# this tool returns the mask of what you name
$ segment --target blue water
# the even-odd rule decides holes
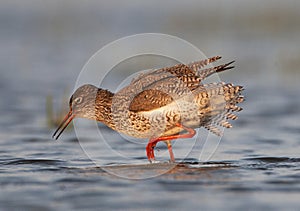
[[[2,2],[0,8],[1,31],[0,38],[1,48],[0,107],[1,111],[0,128],[0,210],[27,210],[120,209],[138,210],[142,209],[237,210],[245,209],[270,210],[299,210],[300,184],[300,134],[299,119],[300,115],[299,68],[300,51],[297,46],[300,31],[293,21],[297,18],[298,5],[274,3],[272,10],[263,4],[264,12],[256,8],[254,3],[247,6],[239,5],[222,5],[208,4],[206,11],[202,6],[203,2],[183,4],[177,3],[170,6],[166,2],[160,6],[166,9],[165,13],[157,9],[154,14],[148,9],[157,7],[140,4],[134,5],[124,3],[122,12],[114,3],[104,5],[93,1],[90,5],[69,2],[39,3],[30,0],[25,3]],[[217,150],[213,153],[203,149],[208,133],[202,129],[198,131],[197,140],[179,140],[175,142],[174,149],[177,165],[169,164],[165,145],[158,145],[156,152],[159,163],[148,164],[145,152],[146,140],[135,140],[127,141],[115,132],[99,124],[105,140],[90,135],[89,121],[76,120],[87,135],[79,139],[71,126],[57,142],[51,138],[55,128],[47,126],[46,107],[46,97],[50,95],[54,97],[54,109],[59,110],[63,102],[65,107],[69,101],[62,99],[65,91],[70,95],[81,69],[90,56],[104,45],[120,37],[149,30],[153,32],[170,33],[190,41],[209,55],[223,54],[224,61],[236,60],[236,70],[220,74],[220,78],[227,82],[244,85],[246,101],[241,105],[244,109],[239,115],[239,119],[233,122],[233,128],[225,131]],[[221,12],[213,18],[209,15],[221,7]],[[210,17],[214,26],[208,26],[207,21]],[[277,11],[274,24],[272,17],[273,11]],[[206,161],[205,153],[213,156]],[[245,26],[253,22],[252,29]],[[237,12],[239,6],[244,13]]]

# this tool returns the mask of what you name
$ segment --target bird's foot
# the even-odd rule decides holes
[[[149,141],[148,146],[147,144],[146,149],[147,157],[150,163],[151,163],[155,162],[154,147],[155,147],[157,142],[154,141],[154,142]]]

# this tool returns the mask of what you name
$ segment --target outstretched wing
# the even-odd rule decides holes
[[[201,81],[212,74],[216,72],[220,72],[234,67],[229,65],[233,63],[232,62],[214,67],[203,69],[202,68],[211,63],[221,58],[220,56],[216,56],[208,59],[195,62],[186,65],[184,64],[180,64],[170,67],[163,68],[149,71],[140,75],[132,81],[128,88],[136,90],[141,90],[133,98],[129,107],[129,110],[137,112],[140,111],[147,111],[162,107],[170,103],[175,99],[177,99],[189,93],[197,88],[201,86]]]

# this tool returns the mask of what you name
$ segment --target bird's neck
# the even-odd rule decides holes
[[[112,120],[112,112],[111,110],[114,93],[111,92],[107,90],[101,89],[99,89],[97,94],[96,105],[96,120],[101,122],[112,128],[114,128],[114,124]]]

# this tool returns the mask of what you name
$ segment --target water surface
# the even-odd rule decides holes
[[[125,4],[124,11],[117,10],[114,4],[103,5],[93,2],[91,7],[80,3],[59,2],[40,4],[32,1],[22,4],[6,1],[1,6],[1,48],[0,107],[1,111],[0,128],[0,209],[27,210],[106,209],[191,209],[239,210],[247,208],[262,210],[288,210],[299,209],[300,185],[300,134],[299,119],[300,115],[299,68],[300,51],[297,44],[300,36],[299,26],[295,22],[299,17],[297,4],[275,2],[271,8],[267,5],[259,3],[262,9],[257,9],[255,2],[244,5],[239,4],[205,3],[206,7],[199,3],[160,5],[167,11],[153,10],[139,3],[135,7]],[[211,56],[222,53],[225,61],[236,60],[236,69],[220,75],[222,80],[244,85],[246,100],[241,106],[245,108],[239,115],[239,119],[233,123],[233,128],[226,131],[217,150],[209,160],[201,159],[202,148],[208,133],[201,129],[194,148],[190,140],[178,140],[174,147],[177,165],[168,163],[168,158],[163,145],[159,145],[155,152],[160,163],[149,164],[145,155],[145,141],[137,143],[127,141],[121,136],[102,125],[98,126],[109,140],[97,139],[89,136],[81,137],[84,143],[84,150],[73,130],[67,130],[57,142],[50,137],[56,128],[47,126],[46,113],[46,97],[50,95],[54,96],[54,109],[59,110],[65,89],[70,95],[80,70],[89,57],[105,44],[123,36],[150,31],[173,34],[188,40]],[[101,166],[95,164],[87,155],[86,148],[95,155],[95,159],[101,160]],[[106,150],[107,142],[116,153],[111,153]],[[88,135],[90,129],[84,125]],[[122,156],[131,158],[122,160]],[[191,152],[185,157],[187,150]],[[222,12],[216,12],[220,7]],[[212,24],[206,24],[209,19]]]

